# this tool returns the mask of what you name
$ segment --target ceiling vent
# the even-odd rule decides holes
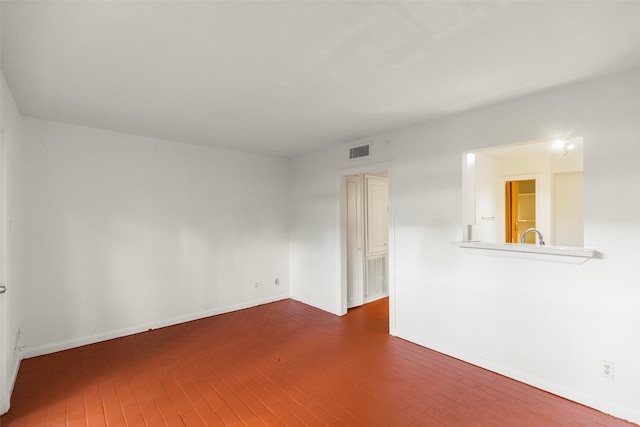
[[[358,158],[370,156],[370,144],[365,144],[360,146],[352,147],[349,150],[349,160]]]

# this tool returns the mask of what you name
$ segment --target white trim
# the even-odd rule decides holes
[[[570,400],[597,410],[609,415],[636,423],[640,422],[640,409],[622,405],[612,401],[603,401],[583,392],[578,389],[567,387],[541,378],[519,370],[510,368],[477,355],[466,352],[462,352],[449,346],[436,342],[424,340],[416,336],[400,331],[397,336],[401,338],[442,354],[507,377],[525,384]]]
[[[322,304],[318,304],[316,301],[312,301],[311,299],[295,295],[291,295],[289,298],[314,308],[333,314],[337,316],[342,316],[344,313],[337,312],[335,309]]]
[[[4,139],[7,133],[2,125],[0,125],[0,239],[0,285],[7,286],[8,274],[8,259],[7,255],[8,245],[7,208],[7,141]],[[13,387],[13,382],[9,381],[9,371],[8,367],[9,359],[8,345],[9,318],[8,314],[9,308],[8,293],[0,294],[0,414],[4,414],[9,410],[11,391]]]
[[[164,320],[152,322],[136,326],[69,340],[32,347],[25,348],[22,354],[22,358],[25,359],[90,344],[135,334],[147,331],[151,329],[157,329],[217,315],[253,307],[277,301],[283,300],[289,297],[285,294],[281,294],[276,296],[244,303],[223,307],[201,311]]]

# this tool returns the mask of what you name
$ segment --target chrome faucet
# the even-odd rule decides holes
[[[545,243],[542,235],[540,231],[534,228],[530,228],[528,229],[522,233],[521,239],[521,243],[524,244],[526,235],[530,232],[535,232],[538,236],[540,245],[545,245]]]

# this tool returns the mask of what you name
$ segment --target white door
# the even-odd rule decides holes
[[[367,206],[366,213],[366,256],[378,254],[385,254],[388,250],[388,181],[387,177],[370,176],[365,176],[366,184],[366,202]]]
[[[362,305],[364,301],[363,290],[364,286],[363,269],[364,258],[363,257],[363,234],[364,234],[362,205],[363,195],[363,180],[362,175],[346,177],[347,235],[347,307],[350,308],[357,306]]]
[[[6,281],[7,277],[6,262],[7,235],[6,220],[6,169],[5,146],[5,132],[0,127],[0,415],[8,411],[9,407],[8,361],[7,344],[7,323],[8,319],[7,312]]]

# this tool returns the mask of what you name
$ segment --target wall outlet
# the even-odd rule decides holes
[[[600,363],[600,367],[601,375],[607,378],[612,379],[614,378],[614,365],[612,362],[601,360]]]
[[[279,286],[279,278],[276,278],[275,281],[275,285],[278,286]]]
[[[259,286],[259,282],[256,282],[255,284],[255,288],[258,288]]]

